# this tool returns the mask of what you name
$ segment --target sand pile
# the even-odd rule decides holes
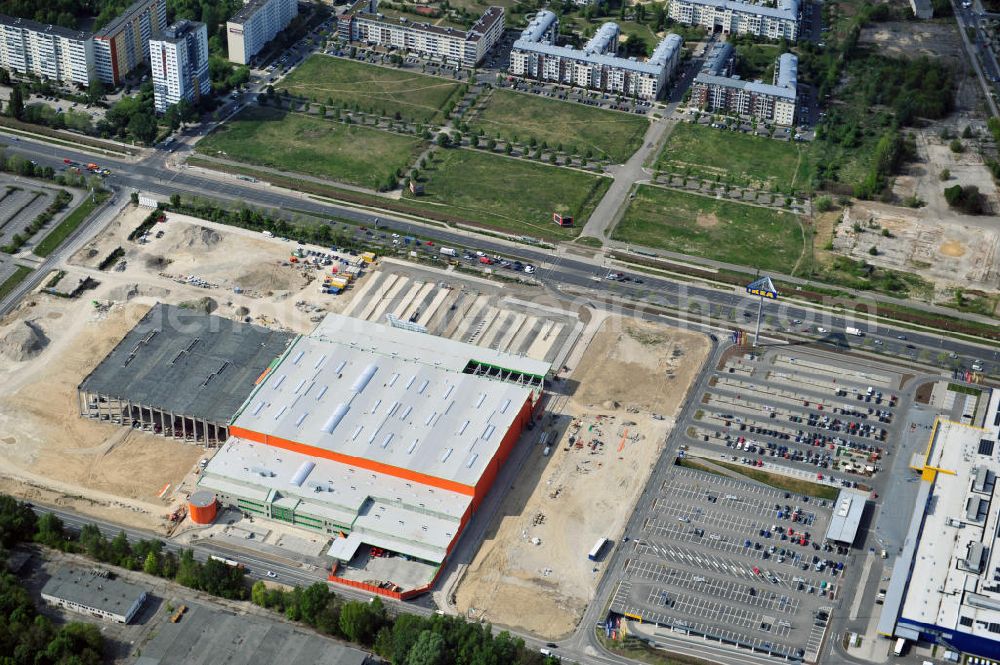
[[[190,226],[184,229],[180,244],[189,248],[196,247],[212,247],[218,244],[221,240],[220,234],[215,230],[202,226]]]
[[[7,359],[20,362],[30,359],[38,355],[48,344],[49,340],[43,331],[36,323],[29,321],[24,321],[14,325],[0,340],[0,353]]]

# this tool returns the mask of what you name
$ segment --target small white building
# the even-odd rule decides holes
[[[147,592],[135,585],[116,579],[112,579],[107,571],[64,568],[55,572],[42,588],[41,595],[46,602],[78,613],[95,616],[126,625],[132,620],[147,598]]]

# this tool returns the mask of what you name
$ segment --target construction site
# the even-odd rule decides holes
[[[276,552],[297,545],[323,561],[332,581],[403,599],[432,588],[457,543],[472,562],[453,596],[467,614],[553,636],[571,631],[592,593],[599,572],[584,556],[593,539],[619,531],[672,424],[672,416],[706,355],[707,340],[668,327],[603,315],[556,299],[534,284],[511,284],[437,268],[308,246],[170,213],[143,234],[134,232],[149,212],[129,206],[0,323],[2,447],[3,491],[164,534],[206,538],[233,528],[218,517],[259,517],[274,525],[255,546]],[[491,522],[486,543],[460,536],[515,449],[527,460],[499,508],[479,518]],[[581,526],[570,534],[556,527],[570,518]]]
[[[573,632],[595,591],[604,567],[587,558],[588,551],[602,536],[617,541],[674,423],[674,418],[708,354],[709,346],[706,337],[635,319],[595,316],[589,323],[567,363],[572,395],[552,397],[542,429],[534,434],[529,458],[488,526],[488,533],[452,594],[457,609],[469,618],[521,629],[553,640]]]

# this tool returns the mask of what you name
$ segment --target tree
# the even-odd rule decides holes
[[[172,193],[169,200],[171,208],[179,208],[181,204],[181,198],[178,193]]]
[[[946,168],[942,169],[939,175],[939,179],[942,181],[948,181],[951,177],[950,170]]]
[[[35,513],[26,505],[7,495],[0,495],[0,546],[10,548],[19,543],[30,539],[35,532],[37,519]]]
[[[880,253],[879,252],[878,248],[875,246],[871,246],[868,251],[869,255],[876,256]]]
[[[102,100],[106,92],[105,86],[99,79],[95,77],[92,83],[88,86],[87,93],[87,98],[89,103],[94,104]]]
[[[11,85],[11,78],[8,70],[4,68],[0,68],[0,85]]]
[[[439,634],[429,630],[424,630],[419,635],[408,655],[406,661],[406,665],[445,665],[446,647],[444,638]]]
[[[119,565],[132,553],[131,549],[124,531],[120,531],[111,542],[109,550],[112,563]]]
[[[384,621],[384,608],[379,598],[375,598],[370,603],[358,602],[348,602],[342,607],[340,617],[340,629],[349,640],[360,644],[367,645],[371,643]]]
[[[138,206],[139,200],[139,196],[138,192],[134,191],[130,193],[130,198],[132,205]]]
[[[300,602],[301,615],[303,621],[311,625],[315,626],[318,617],[327,604],[333,599],[325,582],[316,582],[305,589],[302,594]]]
[[[146,556],[143,566],[143,571],[149,575],[158,575],[160,571],[159,561],[156,555],[152,550]]]
[[[128,123],[128,130],[135,138],[144,143],[151,144],[155,139],[157,132],[157,125],[155,120],[151,114],[145,113],[137,113],[131,117]]]
[[[53,548],[62,548],[65,544],[65,535],[63,522],[58,517],[51,513],[44,513],[37,521],[35,540],[40,543]]]
[[[954,153],[960,153],[964,152],[965,148],[961,141],[957,139],[953,139],[949,145],[950,150]]]
[[[8,103],[8,115],[17,119],[23,119],[25,110],[23,92],[20,85],[15,85],[12,89]]]
[[[267,588],[262,580],[258,580],[252,587],[251,592],[251,602],[256,605],[262,607],[267,607]]]

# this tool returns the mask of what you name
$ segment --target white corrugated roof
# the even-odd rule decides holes
[[[991,431],[939,419],[932,436],[928,466],[940,469],[930,487],[926,510],[917,512],[914,520],[922,520],[921,529],[913,528],[920,523],[910,525],[912,534],[920,533],[908,578],[917,582],[908,585],[899,618],[900,623],[918,622],[975,635],[1000,642],[1000,633],[989,630],[988,626],[1000,627],[1000,592],[995,591],[994,573],[1000,566],[1000,552],[994,545],[1000,522],[1000,512],[994,509],[979,518],[970,518],[967,509],[971,496],[997,504],[997,480],[1000,475],[1000,445],[981,447],[981,440],[997,440]],[[971,549],[978,550],[977,542],[985,547],[981,573],[961,569]],[[989,471],[988,480],[981,491],[975,491],[973,482],[978,470],[985,467]],[[985,415],[990,423],[997,415],[992,409]],[[960,619],[971,620],[971,625],[963,625]],[[989,449],[989,455],[978,452]]]
[[[547,364],[424,334],[390,328],[337,316],[333,323],[321,325],[312,335],[299,338],[244,404],[232,425],[353,458],[360,458],[474,487],[525,403],[534,398],[531,388],[461,372],[470,360],[499,364],[518,371],[547,371]]]

